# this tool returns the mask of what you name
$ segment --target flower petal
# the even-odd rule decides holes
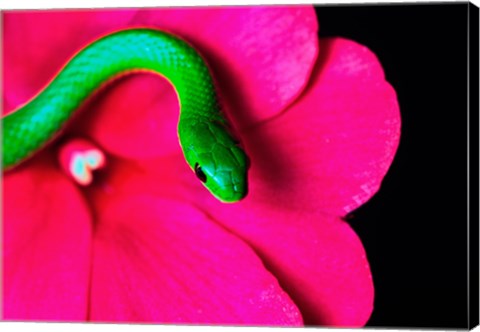
[[[369,266],[362,243],[348,224],[339,218],[325,215],[318,212],[300,210],[294,211],[279,207],[275,209],[257,204],[255,200],[248,200],[232,205],[224,205],[211,199],[201,202],[202,208],[229,230],[249,243],[300,309],[306,324],[311,325],[342,327],[359,327],[364,325],[369,318],[373,309],[374,290]]]
[[[179,114],[179,106],[176,94],[170,84],[163,78],[150,74],[142,74],[122,79],[109,89],[105,90],[96,101],[88,104],[80,122],[76,122],[72,131],[89,135],[107,151],[117,156],[132,159],[145,159],[180,152],[180,146],[177,133],[177,126]]]
[[[95,238],[95,246],[90,317],[96,321],[158,322],[167,323],[274,325],[302,325],[301,317],[296,307],[279,286],[276,280],[264,267],[253,251],[241,241],[213,223],[203,214],[190,206],[174,201],[159,199],[149,195],[127,195],[105,203],[99,213],[99,222]]]
[[[273,206],[283,206],[294,210],[299,209],[321,210],[336,215],[344,215],[362,204],[376,192],[393,159],[398,145],[400,132],[400,116],[395,90],[385,81],[383,71],[375,55],[366,48],[354,42],[339,38],[321,40],[323,56],[304,95],[282,115],[243,134],[252,165],[250,180],[251,191],[258,191],[256,196]]]
[[[146,192],[165,197],[174,196],[190,203],[213,218],[224,227],[250,244],[265,264],[268,270],[272,272],[299,308],[307,324],[335,326],[363,326],[370,316],[373,306],[373,286],[368,262],[360,240],[347,223],[338,218],[324,214],[317,210],[295,209],[281,205],[274,206],[269,199],[261,196],[262,192],[253,189],[243,201],[233,204],[224,204],[217,201],[184,166],[181,156],[175,156],[140,165],[150,176],[136,176],[136,181],[132,179],[122,183],[125,193],[132,192],[139,193],[142,189]],[[174,169],[174,174],[167,172]]]
[[[81,195],[66,177],[54,168],[47,158],[35,158],[17,169],[4,175],[4,241],[3,245],[4,269],[3,315],[4,319],[25,320],[84,320],[87,316],[91,234],[91,219],[88,208]]]

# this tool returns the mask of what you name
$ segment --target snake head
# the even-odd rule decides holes
[[[245,197],[248,191],[247,180],[247,173],[249,165],[249,161],[247,156],[235,138],[230,134],[230,130],[221,122],[215,121],[192,119],[184,119],[179,124],[179,136],[181,145],[187,162],[195,173],[197,177],[208,189],[216,198],[223,202],[235,202],[240,200]]]

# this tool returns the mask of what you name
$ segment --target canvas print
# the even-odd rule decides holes
[[[466,107],[456,103],[467,89],[462,80],[466,39],[448,48],[454,58],[438,77],[428,70],[449,55],[436,52],[436,33],[424,39],[425,30],[442,27],[441,22],[450,14],[450,30],[466,38],[466,4],[443,6],[330,6],[314,5],[64,9],[3,11],[3,115],[2,119],[3,215],[3,321],[134,323],[284,327],[467,327],[466,252],[461,252],[467,220],[460,217],[448,230],[437,211],[418,210],[425,186],[438,193],[433,184],[420,183],[435,177],[435,172],[460,158],[450,158],[432,171],[422,172],[422,158],[436,149],[437,143],[423,149],[415,129],[428,116],[435,130],[442,130],[443,119],[455,128],[455,120],[442,117],[442,105],[466,113]],[[450,249],[442,258],[443,275],[435,279],[437,256],[425,256],[429,250],[447,250],[441,245],[448,234]],[[434,99],[428,89],[444,79],[451,93],[436,89]],[[393,29],[399,21],[406,23],[401,33]],[[436,59],[421,53],[430,48]],[[433,20],[425,25],[425,14]],[[422,206],[429,209],[428,196]],[[453,281],[446,287],[445,276]]]

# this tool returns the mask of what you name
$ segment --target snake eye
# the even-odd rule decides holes
[[[204,183],[206,182],[207,178],[205,174],[202,170],[198,163],[196,163],[194,169],[196,175],[198,179]]]

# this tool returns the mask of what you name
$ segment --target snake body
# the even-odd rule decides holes
[[[248,157],[231,134],[229,124],[221,111],[214,80],[204,59],[194,48],[181,39],[171,34],[157,30],[144,28],[123,30],[108,35],[94,41],[76,54],[38,95],[20,108],[3,118],[3,167],[7,170],[16,166],[39,150],[56,137],[82,103],[105,83],[125,73],[143,70],[154,72],[166,78],[173,86],[178,96],[180,111],[178,126],[178,134],[180,145],[187,163],[212,194],[223,202],[234,202],[243,198],[247,192]]]

